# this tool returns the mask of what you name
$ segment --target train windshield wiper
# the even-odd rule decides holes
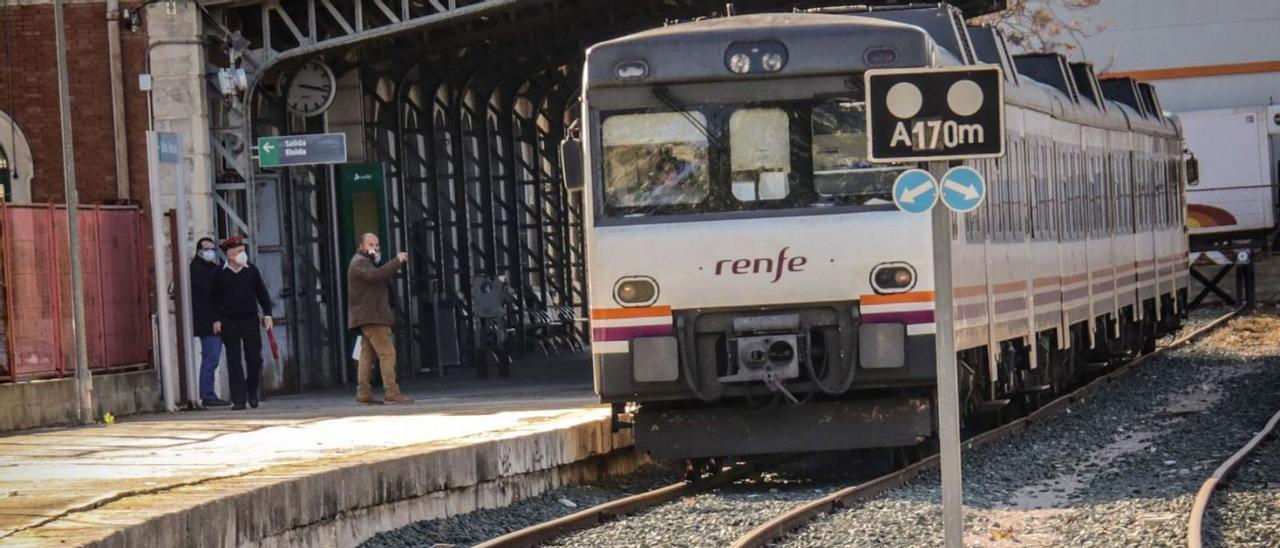
[[[690,113],[688,106],[681,102],[672,95],[667,88],[660,86],[655,86],[651,89],[654,96],[673,111],[678,113],[683,117],[706,138],[710,147],[716,149],[718,142],[718,136],[714,136],[708,127],[701,121]]]

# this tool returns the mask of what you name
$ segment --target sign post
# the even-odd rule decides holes
[[[264,168],[304,165],[345,163],[347,159],[346,134],[342,133],[299,135],[268,137],[259,137],[257,145],[259,165]]]
[[[166,411],[177,411],[178,382],[176,369],[179,365],[173,354],[175,341],[169,322],[170,306],[168,264],[165,260],[165,250],[162,220],[164,216],[163,197],[161,186],[165,178],[161,174],[162,166],[175,166],[181,161],[180,144],[177,134],[152,131],[146,133],[149,165],[149,196],[156,291],[156,313],[160,350],[160,361],[157,365],[161,374],[163,400]],[[177,207],[184,207],[180,202]],[[175,233],[174,238],[181,237]]]
[[[951,226],[953,213],[950,209],[938,207],[933,210],[932,219],[935,307],[935,344],[941,475],[945,542],[947,547],[958,548],[963,546],[963,505],[957,368],[955,351],[953,321],[952,234]],[[931,162],[931,171],[936,175],[946,170],[946,162]]]
[[[866,72],[868,157],[873,162],[929,162],[929,171],[914,169],[904,171],[894,183],[893,198],[900,210],[915,214],[931,212],[934,274],[935,316],[936,393],[945,544],[952,548],[963,546],[963,504],[959,388],[954,335],[953,226],[956,215],[973,211],[983,203],[987,188],[982,176],[970,167],[960,166],[949,169],[947,160],[996,157],[1004,155],[1003,79],[997,66],[969,66],[950,68],[897,69],[875,70]],[[940,201],[947,207],[933,207]]]

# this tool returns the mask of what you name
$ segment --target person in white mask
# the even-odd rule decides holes
[[[213,239],[205,237],[198,240],[196,256],[192,258],[190,265],[192,323],[194,336],[198,339],[201,351],[201,357],[199,377],[199,396],[203,407],[221,407],[232,404],[217,397],[215,387],[215,375],[220,359],[222,348],[221,338],[212,330],[216,320],[217,302],[213,293],[214,278],[222,264],[216,252],[217,246]]]
[[[218,307],[213,331],[220,335],[227,352],[228,376],[233,410],[244,410],[247,402],[249,407],[258,408],[262,361],[262,331],[259,327],[259,307],[262,313],[261,326],[268,330],[274,328],[271,313],[272,303],[260,273],[248,260],[246,243],[241,237],[236,236],[223,241],[221,246],[228,258],[227,263],[214,274],[213,294]]]

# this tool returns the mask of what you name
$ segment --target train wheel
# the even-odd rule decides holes
[[[717,474],[721,471],[723,459],[719,457],[700,457],[700,458],[685,459],[685,468],[684,479],[687,481],[696,481],[701,479],[705,476],[713,475]]]

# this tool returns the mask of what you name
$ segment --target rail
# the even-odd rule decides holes
[[[1246,457],[1262,444],[1265,439],[1276,431],[1277,426],[1280,422],[1280,411],[1277,411],[1260,431],[1246,444],[1218,467],[1202,485],[1195,498],[1188,522],[1188,530],[1187,543],[1188,548],[1201,548],[1203,535],[1203,517],[1215,489],[1219,483],[1231,474]]]
[[[937,466],[939,458],[936,454],[902,469],[858,485],[836,491],[824,497],[796,507],[751,530],[733,544],[733,548],[754,548],[768,545],[819,515],[845,508],[915,479],[922,473]],[[1244,308],[1237,308],[1226,314],[1154,351],[1136,358],[1109,373],[1090,382],[1079,388],[1052,401],[1026,416],[969,438],[961,442],[964,449],[986,444],[1019,433],[1107,384],[1115,381],[1140,365],[1169,351],[1182,346],[1215,329],[1239,313]]]
[[[565,516],[518,530],[476,545],[475,548],[521,548],[532,547],[570,532],[595,526],[615,517],[629,514],[690,495],[706,491],[753,475],[761,471],[762,465],[756,462],[746,462],[729,468],[702,480],[684,481],[642,493],[614,500]]]

